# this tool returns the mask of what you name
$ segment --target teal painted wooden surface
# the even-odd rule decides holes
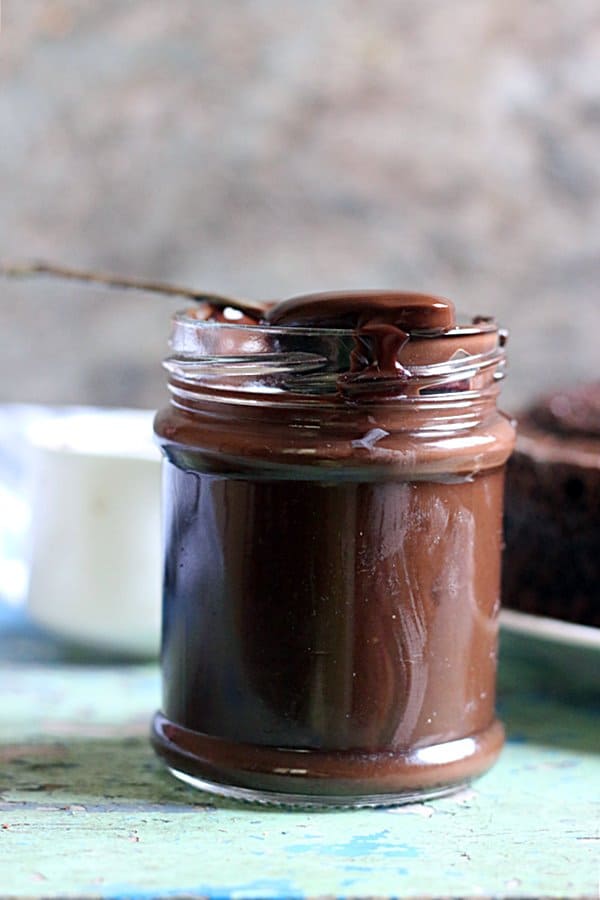
[[[510,739],[497,767],[470,789],[452,798],[388,810],[309,812],[273,810],[212,799],[174,781],[154,758],[146,739],[149,716],[157,704],[159,681],[156,667],[65,659],[61,648],[7,617],[0,638],[0,894],[16,896],[150,897],[160,895],[188,895],[214,898],[450,896],[598,896],[598,799],[600,784],[597,697],[571,690],[561,697],[545,693],[546,672],[505,655],[502,661],[500,706]]]

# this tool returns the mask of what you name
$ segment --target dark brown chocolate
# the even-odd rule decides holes
[[[350,376],[344,380],[349,383],[377,378],[407,378],[409,373],[401,361],[402,351],[412,334],[435,336],[448,331],[455,326],[454,306],[450,301],[429,295],[396,291],[358,291],[354,292],[327,292],[295,297],[275,305],[267,314],[264,320],[273,325],[292,327],[308,327],[352,329],[355,335],[355,347],[351,357]]]
[[[441,334],[455,326],[454,304],[446,299],[426,294],[395,291],[371,291],[327,292],[297,296],[274,305],[265,316],[265,321],[272,325],[291,327],[347,328],[360,329],[373,323],[384,323],[395,326],[406,333],[414,332],[432,334]]]
[[[423,403],[359,393],[350,404],[340,393],[295,396],[270,392],[244,404],[220,387],[191,390],[172,377],[177,403],[158,414],[155,428],[165,454],[166,540],[163,661],[164,701],[154,729],[154,744],[173,768],[190,776],[249,789],[356,800],[362,796],[435,790],[468,780],[489,766],[501,748],[502,732],[494,712],[503,481],[503,465],[513,443],[512,427],[495,409],[494,367],[430,387]],[[412,369],[485,353],[498,344],[497,328],[488,321],[457,334],[452,303],[423,295],[365,292],[296,298],[278,305],[267,314],[266,328],[343,328],[366,342],[364,363],[351,358],[349,374],[422,383]]]

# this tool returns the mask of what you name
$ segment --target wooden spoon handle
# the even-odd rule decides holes
[[[162,282],[156,282],[71,268],[39,261],[10,264],[0,264],[0,276],[10,278],[24,278],[42,276],[47,276],[59,279],[98,284],[112,288],[140,291],[170,296],[186,298],[198,303],[207,303],[217,308],[232,307],[253,318],[261,319],[266,311],[268,304],[254,303],[247,301]]]

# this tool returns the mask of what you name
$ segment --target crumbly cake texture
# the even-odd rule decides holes
[[[503,602],[509,608],[600,628],[600,381],[555,394],[544,399],[520,419],[517,447],[507,469],[505,520],[506,545],[503,566]]]

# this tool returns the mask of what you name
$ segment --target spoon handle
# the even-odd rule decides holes
[[[0,276],[10,278],[25,278],[41,276],[48,276],[53,278],[98,284],[112,288],[141,291],[169,296],[186,298],[198,303],[207,303],[219,309],[232,307],[251,317],[260,319],[264,314],[268,304],[254,303],[247,301],[162,282],[157,282],[83,270],[48,263],[40,261],[9,264],[0,264]]]

